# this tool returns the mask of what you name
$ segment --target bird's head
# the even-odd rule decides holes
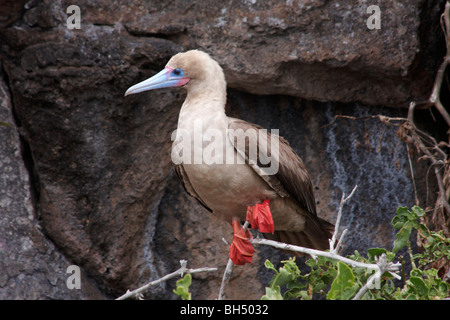
[[[219,85],[221,90],[225,90],[226,85],[222,69],[217,62],[210,57],[207,53],[197,50],[191,50],[186,52],[175,54],[169,61],[164,69],[155,75],[131,87],[126,92],[124,96],[150,90],[169,87],[185,87],[188,91],[193,91],[197,88],[202,88],[203,91],[207,86]]]

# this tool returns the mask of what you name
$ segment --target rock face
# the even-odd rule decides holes
[[[194,298],[216,299],[223,270],[228,258],[228,248],[221,239],[231,240],[231,226],[213,218],[183,191],[172,171],[170,157],[171,133],[176,128],[178,112],[184,97],[183,90],[162,90],[124,98],[123,94],[128,87],[158,72],[174,53],[197,47],[208,52],[223,66],[229,86],[227,114],[271,128],[278,128],[303,159],[312,176],[320,215],[333,223],[341,192],[349,193],[356,183],[359,190],[347,208],[343,223],[350,230],[345,249],[350,252],[376,246],[390,246],[393,238],[390,220],[397,206],[415,204],[406,147],[395,138],[395,128],[387,128],[376,120],[338,120],[331,125],[336,114],[359,116],[375,114],[404,116],[404,109],[384,108],[379,106],[403,107],[412,99],[422,99],[428,95],[440,56],[438,37],[439,17],[444,1],[432,5],[423,1],[393,1],[381,4],[381,29],[368,30],[366,22],[370,15],[366,1],[233,1],[219,5],[214,1],[187,2],[181,1],[77,1],[81,14],[80,29],[68,29],[68,10],[71,1],[6,1],[0,12],[1,96],[0,121],[10,123],[10,127],[0,126],[1,141],[0,182],[0,266],[11,271],[0,276],[0,298],[103,298],[113,297],[177,269],[180,259],[187,259],[189,267],[219,267],[219,273],[195,275],[192,288]],[[253,264],[235,270],[228,289],[228,298],[260,298],[270,277],[262,264],[267,257],[276,264],[284,255],[269,248],[260,248]],[[82,290],[67,290],[65,269],[72,263],[82,267],[83,285]],[[172,281],[149,290],[147,298],[174,298]],[[416,185],[424,189],[426,172],[419,164],[415,169]],[[422,205],[433,202],[422,197]]]
[[[286,94],[319,101],[341,101],[348,102],[361,101],[368,104],[383,105],[400,105],[408,103],[411,98],[425,97],[429,92],[431,74],[424,70],[424,74],[429,73],[420,82],[416,76],[420,70],[412,70],[420,49],[420,26],[424,6],[423,1],[385,2],[380,7],[381,29],[368,29],[367,23],[373,11],[366,12],[370,4],[365,1],[268,1],[233,1],[219,5],[214,1],[204,1],[192,4],[186,8],[183,1],[175,1],[162,5],[163,13],[142,15],[133,21],[126,21],[124,25],[130,33],[137,35],[163,36],[189,47],[202,47],[211,52],[225,69],[229,86],[257,94]],[[155,7],[148,10],[162,10]]]
[[[0,102],[0,117],[6,125],[0,126],[0,133],[2,138],[0,142],[0,152],[1,156],[0,165],[1,174],[0,187],[0,271],[0,299],[62,299],[70,297],[75,299],[102,298],[103,294],[99,291],[91,280],[85,276],[81,279],[84,290],[70,290],[66,284],[68,278],[67,269],[72,264],[43,233],[37,218],[33,204],[33,197],[30,187],[30,179],[22,157],[29,151],[21,150],[21,146],[19,134],[14,126],[10,96],[8,87],[3,80],[3,74],[1,74],[0,87],[0,94],[2,98]]]

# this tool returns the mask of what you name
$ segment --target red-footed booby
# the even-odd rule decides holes
[[[234,233],[233,241],[230,247],[230,257],[234,263],[240,265],[251,262],[254,250],[250,242],[251,235],[248,231],[244,232],[241,226],[241,221],[249,221],[251,228],[259,229],[267,238],[301,246],[324,250],[328,248],[333,225],[317,216],[311,178],[300,158],[283,138],[269,133],[260,126],[241,120],[229,117],[225,114],[226,94],[226,83],[223,71],[219,64],[206,53],[198,50],[191,50],[172,57],[162,71],[152,77],[129,88],[124,95],[136,94],[144,91],[168,87],[182,87],[187,90],[187,96],[180,110],[176,137],[172,147],[172,154],[182,155],[182,161],[175,161],[175,170],[186,191],[211,212],[218,215],[232,224]]]

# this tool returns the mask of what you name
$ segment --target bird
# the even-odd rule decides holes
[[[225,112],[227,85],[223,70],[217,61],[204,51],[194,49],[176,54],[170,58],[163,70],[151,77],[128,88],[124,96],[151,90],[172,87],[180,87],[188,91],[185,100],[181,107],[172,145],[172,158],[176,173],[187,193],[198,200],[206,209],[232,225],[234,235],[230,248],[230,257],[237,266],[251,263],[254,252],[251,242],[252,234],[247,230],[243,230],[241,223],[248,220],[251,229],[257,229],[268,239],[325,251],[329,246],[329,240],[335,226],[318,216],[311,178],[302,160],[284,138],[267,130],[260,126],[240,119],[228,117]]]

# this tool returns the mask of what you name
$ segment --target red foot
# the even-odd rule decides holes
[[[272,216],[269,205],[270,200],[266,199],[262,204],[256,204],[247,208],[247,214],[246,219],[251,225],[253,229],[259,229],[260,232],[265,233],[274,233],[274,224]]]
[[[230,257],[235,265],[243,265],[247,263],[251,263],[253,255],[255,251],[249,240],[252,236],[248,230],[244,231],[240,224],[239,220],[232,219],[232,225],[234,234],[232,243],[230,246]]]

